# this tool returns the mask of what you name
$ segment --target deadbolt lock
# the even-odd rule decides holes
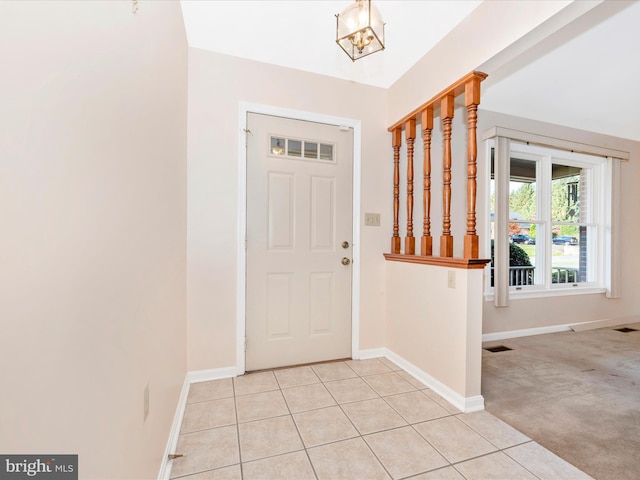
[[[347,241],[343,241],[341,245],[343,249],[345,249],[349,248],[349,242]]]
[[[346,266],[350,264],[351,262],[349,258],[345,257],[343,257],[341,261],[342,264]]]

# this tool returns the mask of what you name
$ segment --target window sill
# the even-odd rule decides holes
[[[602,287],[574,287],[570,288],[538,289],[516,291],[510,290],[508,299],[513,300],[535,298],[541,298],[565,296],[596,294],[606,293],[606,288]],[[485,301],[494,301],[494,292],[484,294]]]

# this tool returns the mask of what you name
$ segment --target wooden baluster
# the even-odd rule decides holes
[[[406,235],[404,243],[404,254],[409,255],[415,255],[415,238],[413,232],[413,212],[414,200],[413,196],[414,186],[414,168],[413,164],[414,154],[414,145],[416,134],[416,123],[415,119],[410,119],[405,124],[405,135],[407,143],[407,226]]]
[[[430,219],[431,199],[431,134],[433,127],[433,107],[429,107],[421,112],[421,120],[423,135],[423,149],[424,153],[423,170],[423,235],[421,239],[421,256],[432,256],[432,238],[430,228],[431,223]]]
[[[400,254],[400,248],[401,242],[399,234],[399,169],[400,149],[402,142],[402,128],[400,127],[393,130],[392,137],[392,143],[394,155],[393,189],[393,235],[391,241],[391,253],[396,254]]]
[[[440,239],[440,257],[453,257],[453,238],[451,234],[451,166],[452,162],[451,145],[451,126],[454,114],[454,94],[447,94],[441,100],[441,115],[443,126],[443,206],[443,220],[442,235]]]
[[[477,174],[477,143],[476,139],[477,109],[480,102],[480,83],[481,79],[474,77],[465,83],[465,106],[467,107],[468,125],[467,147],[468,154],[467,177],[467,227],[466,234],[464,238],[464,258],[478,258],[479,254],[479,240],[476,230],[476,204],[477,182],[476,178]]]

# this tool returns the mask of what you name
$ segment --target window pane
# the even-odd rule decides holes
[[[333,160],[333,145],[327,144],[320,144],[320,159],[323,160],[329,160],[329,161]]]
[[[293,140],[289,139],[288,142],[288,155],[290,156],[297,157],[301,157],[302,155],[302,142],[298,140]]]
[[[509,215],[511,220],[535,220],[537,217],[536,213],[537,169],[537,162],[529,160],[514,158],[510,158],[510,180]]]
[[[537,188],[538,162],[520,157],[516,154],[510,158],[509,213],[509,285],[519,289],[524,286],[533,285],[541,281],[536,282],[536,241],[537,231],[536,224],[529,222],[537,220]]]
[[[310,158],[317,159],[318,157],[318,143],[304,142],[304,157],[306,158]]]
[[[551,207],[552,233],[552,260],[551,283],[556,284],[576,284],[589,281],[588,265],[588,227],[579,224],[586,222],[587,209],[588,175],[588,169],[556,163],[552,163]]]
[[[589,235],[589,228],[585,226],[561,225],[554,224],[552,228],[554,232],[552,239],[552,265],[551,280],[553,284],[574,284],[586,282],[590,280],[590,273],[588,270],[589,261],[588,256],[588,241],[589,237],[594,238]],[[563,234],[555,234],[559,232]]]
[[[284,138],[278,137],[271,137],[270,145],[271,151],[272,154],[277,155],[284,155],[285,140]]]
[[[586,211],[581,213],[581,206],[586,205],[585,198],[587,190],[586,174],[582,168],[552,163],[551,218],[553,222],[573,222],[577,223],[586,221],[584,218]]]
[[[495,243],[495,231],[496,227],[495,216],[495,186],[494,163],[494,150],[492,147],[491,152],[491,163],[490,167],[491,171],[490,176],[489,186],[490,228],[489,232],[490,238],[490,257],[491,261],[490,266],[490,286],[494,288],[495,266],[495,261],[494,259],[495,255],[494,251]]]
[[[535,243],[535,239],[529,235],[532,225],[527,223],[510,223],[509,228],[510,232],[509,243],[509,285],[518,287],[530,285],[534,285],[536,276],[535,273],[535,254],[536,248]]]

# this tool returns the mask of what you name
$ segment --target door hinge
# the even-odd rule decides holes
[[[253,134],[252,133],[251,130],[247,128],[244,128],[243,130],[245,133],[245,146],[248,146],[248,136]]]

